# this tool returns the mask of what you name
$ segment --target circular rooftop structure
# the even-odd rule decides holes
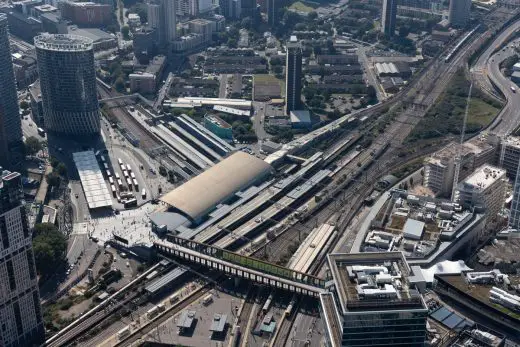
[[[46,33],[35,37],[34,42],[36,47],[42,49],[56,51],[66,51],[77,52],[91,50],[93,49],[93,40],[82,36],[66,34],[50,34]]]

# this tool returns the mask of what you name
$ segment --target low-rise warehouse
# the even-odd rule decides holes
[[[219,204],[226,201],[238,191],[246,188],[262,180],[268,176],[271,171],[271,166],[266,162],[246,153],[240,151],[233,154],[207,170],[162,197],[161,200],[173,208],[196,222],[200,221]]]

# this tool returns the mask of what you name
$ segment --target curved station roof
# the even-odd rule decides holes
[[[264,161],[239,150],[212,167],[178,187],[161,198],[162,201],[183,213],[193,220],[198,220],[203,217],[216,207],[219,203],[223,202],[237,192],[253,184],[260,179],[268,175],[271,170],[271,166]]]

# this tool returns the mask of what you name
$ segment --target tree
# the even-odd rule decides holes
[[[25,148],[26,154],[30,155],[34,155],[40,151],[43,147],[41,142],[35,137],[31,136],[26,139],[25,146]]]
[[[29,104],[27,101],[24,100],[20,102],[20,108],[24,110],[28,109],[30,105]]]
[[[64,163],[62,163],[60,162],[56,167],[56,169],[59,175],[63,177],[65,177],[67,174],[67,168]]]
[[[33,240],[33,249],[37,271],[41,276],[47,276],[55,273],[56,269],[65,258],[65,254],[67,246],[67,241],[65,236],[57,229],[55,225],[48,223],[43,223],[41,224],[36,224],[34,230],[36,235]]]
[[[119,76],[116,80],[114,85],[117,91],[122,92],[126,91],[125,90],[125,82],[123,77],[121,76]]]
[[[61,180],[58,174],[54,172],[50,173],[51,174],[46,175],[46,180],[48,185],[52,187],[54,186],[55,187],[59,186]]]
[[[121,28],[121,34],[123,35],[123,39],[128,40],[130,39],[129,34],[130,32],[130,28],[126,25]]]
[[[241,23],[241,27],[247,29],[251,29],[252,24],[252,20],[251,17],[246,17],[242,19]]]

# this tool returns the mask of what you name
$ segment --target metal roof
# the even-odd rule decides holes
[[[227,322],[227,315],[223,314],[214,314],[213,320],[211,326],[209,330],[213,332],[223,332],[226,324]]]
[[[407,219],[403,229],[403,236],[406,238],[417,239],[415,240],[421,239],[424,230],[425,224],[425,223],[417,220],[411,219]]]
[[[97,160],[93,151],[86,151],[82,152],[73,153],[73,159],[77,168],[79,175],[85,194],[89,209],[112,206],[112,198],[102,174],[102,172],[98,164]]]
[[[246,153],[239,151],[226,158],[219,163],[170,192],[161,198],[162,201],[182,212],[194,220],[197,220],[213,210],[218,204],[224,201],[238,191],[251,185],[268,174],[271,170],[271,166],[264,161]]]
[[[187,271],[181,268],[176,268],[174,269],[163,276],[155,280],[147,286],[146,286],[145,290],[150,293],[153,294],[161,291],[166,286],[177,279],[181,276]]]
[[[191,310],[185,310],[187,311],[183,311],[177,323],[177,327],[187,329],[191,328],[192,325],[195,318],[196,312],[197,311]]]

